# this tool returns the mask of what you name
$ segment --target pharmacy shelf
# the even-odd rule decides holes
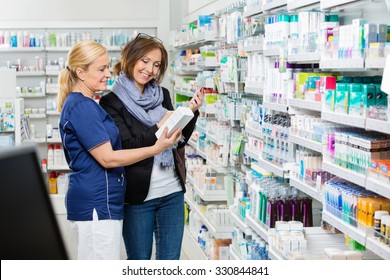
[[[322,108],[322,103],[320,102],[307,100],[303,100],[291,98],[287,100],[289,105],[290,106],[303,109],[308,110],[319,112],[321,112]]]
[[[285,258],[276,250],[270,246],[268,251],[268,255],[271,260],[285,260]]]
[[[261,14],[263,11],[263,7],[260,5],[256,7],[252,7],[246,11],[244,11],[243,16],[246,18]]]
[[[213,225],[211,223],[204,214],[199,208],[196,204],[196,203],[192,201],[193,200],[186,195],[185,196],[185,201],[190,205],[191,209],[197,213],[202,221],[209,231],[215,238],[216,239],[231,239],[232,237],[232,232],[233,228],[230,228],[218,229]]]
[[[189,259],[194,260],[208,260],[207,256],[205,254],[193,236],[188,228],[188,226],[185,226],[184,229],[182,248],[183,251]]]
[[[229,209],[230,216],[234,224],[238,227],[246,234],[250,233],[249,232],[248,229],[250,229],[249,225],[246,223],[246,219],[241,216],[238,214],[238,210],[236,206],[231,205],[230,204]]]
[[[46,138],[46,142],[49,143],[62,143],[62,140],[59,138],[55,139],[51,138]]]
[[[317,189],[314,188],[309,185],[305,182],[304,182],[293,176],[291,176],[290,179],[290,185],[309,195],[310,196],[319,201],[322,202],[323,198],[323,194],[318,192]]]
[[[214,60],[216,61],[201,61],[196,64],[196,66],[197,66],[203,69],[210,69],[219,68],[220,66],[220,65],[216,59]]]
[[[16,96],[19,98],[42,98],[46,97],[45,93],[41,93],[42,92],[38,93],[20,93]]]
[[[70,47],[46,47],[46,51],[51,52],[67,52],[72,48]]]
[[[339,113],[334,112],[322,111],[321,118],[321,119],[332,122],[356,127],[365,129],[366,125],[366,118]]]
[[[291,63],[297,63],[295,62],[304,63],[320,63],[321,53],[311,52],[313,53],[306,53],[292,54],[288,55],[287,61]]]
[[[46,70],[46,75],[49,76],[57,76],[59,75],[61,70],[48,70],[47,72]]]
[[[226,173],[228,172],[228,168],[226,167],[224,167],[219,164],[218,164],[207,158],[207,155],[206,158],[207,164],[211,166],[211,168],[213,168],[216,172],[221,173]]]
[[[68,171],[72,170],[66,165],[63,165],[61,166],[48,166],[47,169],[49,171]]]
[[[258,163],[261,167],[278,176],[287,178],[289,177],[289,173],[290,167],[289,169],[289,164],[283,164],[283,166],[279,166],[272,163],[262,158],[259,158]]]
[[[46,115],[59,116],[61,115],[61,113],[57,111],[48,111],[47,110]]]
[[[183,95],[189,97],[193,97],[194,93],[194,92],[189,91],[185,91],[176,89],[174,89],[174,92],[177,94]]]
[[[316,151],[320,153],[322,153],[322,147],[323,145],[321,143],[308,139],[302,137],[297,135],[291,134],[289,135],[289,139],[291,142],[299,145],[310,149]]]
[[[177,44],[176,43],[173,47],[178,50],[182,49],[191,48],[196,48],[202,45],[209,43],[214,43],[222,40],[219,38],[214,37],[210,36],[207,36],[203,34],[192,41],[184,42]]]
[[[264,89],[263,87],[259,86],[260,87],[245,86],[244,88],[244,92],[246,93],[258,95],[263,95]]]
[[[242,260],[235,251],[232,245],[229,245],[229,254],[230,260]]]
[[[246,145],[245,147],[245,154],[251,158],[257,160],[255,161],[259,161],[259,160],[261,156],[260,151],[256,151],[247,147]]]
[[[42,47],[6,47],[1,47],[0,50],[0,52],[34,52],[43,52],[44,50],[44,48]]]
[[[390,121],[376,120],[377,119],[366,118],[366,129],[369,130],[376,131],[388,134],[390,134]]]
[[[364,70],[364,59],[362,58],[359,58],[355,59],[341,59],[325,60],[321,60],[319,65],[320,69],[342,70],[353,71],[360,71]]]
[[[40,76],[44,76],[45,74],[45,72],[43,71],[20,71],[18,72],[17,70],[16,75],[18,77],[25,77]]]
[[[288,113],[288,106],[286,104],[282,104],[270,102],[264,101],[263,104],[263,106],[271,110],[273,110],[281,112]]]
[[[390,182],[385,183],[374,178],[368,177],[366,178],[365,187],[366,189],[372,191],[389,199],[390,199]]]
[[[370,69],[384,69],[386,62],[386,58],[384,57],[380,57],[378,58],[366,58],[365,61],[365,68]]]
[[[197,148],[197,149],[198,156],[199,154],[202,158],[207,159],[207,157],[206,153],[201,150],[202,149]]]
[[[320,10],[327,10],[345,5],[357,4],[357,5],[361,4],[368,3],[368,1],[354,0],[321,0],[320,5]]]
[[[44,137],[41,138],[27,139],[22,143],[46,143],[46,138]]]
[[[263,55],[267,57],[278,56],[279,56],[280,52],[280,50],[278,49],[264,49],[263,51]]]
[[[390,259],[390,248],[388,245],[381,242],[373,237],[367,237],[366,240],[366,248],[370,250],[382,258],[388,260]]]
[[[253,44],[255,45],[244,46],[244,51],[247,52],[263,52],[264,48],[262,44]]]
[[[186,143],[195,149],[197,149],[197,142],[195,142],[195,141],[191,139]]]
[[[29,114],[27,115],[29,119],[41,119],[46,118],[46,114]]]
[[[263,135],[260,129],[252,128],[248,123],[248,122],[247,120],[245,127],[245,132],[247,132],[247,133],[260,139],[264,138],[263,137]]]
[[[203,133],[207,134],[206,133],[206,129],[198,125],[195,126],[196,131]]]
[[[261,225],[259,220],[251,215],[250,213],[247,213],[246,222],[252,230],[256,232],[257,234],[267,242],[269,242],[270,232],[269,234],[268,230],[265,225],[262,224]]]
[[[318,8],[319,6],[320,1],[318,0],[288,0],[287,3],[287,10],[290,11],[299,9],[303,8],[307,9],[309,5],[310,6],[314,6]]]
[[[262,8],[264,12],[268,12],[272,10],[279,8],[283,7],[281,8],[287,9],[287,0],[276,0],[269,3],[263,5]]]
[[[322,219],[338,229],[342,232],[344,233],[363,245],[365,245],[366,237],[366,233],[349,224],[341,220],[325,210],[323,210],[322,213]]]
[[[213,202],[218,201],[227,201],[227,194],[225,190],[205,190],[196,185],[197,184],[192,183],[193,187],[193,188],[203,201]]]
[[[323,169],[339,177],[347,180],[362,187],[365,187],[366,176],[355,172],[351,170],[341,167],[333,163],[327,162],[325,159],[322,164]]]
[[[214,133],[212,135],[210,131],[206,131],[206,139],[218,145],[225,145],[226,143],[227,142],[223,139],[218,139]]]

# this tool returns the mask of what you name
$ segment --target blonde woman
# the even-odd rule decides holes
[[[57,99],[60,112],[60,130],[65,156],[71,171],[69,178],[69,189],[66,196],[67,219],[71,222],[78,235],[78,259],[119,259],[122,229],[122,222],[124,215],[124,198],[126,183],[123,165],[130,165],[155,155],[175,144],[181,137],[180,130],[167,139],[165,130],[164,136],[152,145],[137,149],[122,149],[121,141],[117,127],[112,119],[93,99],[95,94],[106,89],[106,82],[111,76],[109,69],[109,58],[105,47],[95,41],[83,41],[74,45],[69,52],[67,58],[67,67],[59,74],[59,93]],[[165,118],[156,125],[161,126]]]

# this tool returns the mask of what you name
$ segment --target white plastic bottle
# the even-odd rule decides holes
[[[54,164],[54,149],[53,145],[49,145],[48,150],[47,165],[48,169],[49,169],[53,168]]]
[[[58,167],[62,166],[62,150],[60,144],[58,144],[55,146],[54,153],[54,166]]]

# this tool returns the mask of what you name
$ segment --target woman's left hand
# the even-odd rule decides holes
[[[203,89],[199,89],[194,95],[191,99],[190,101],[189,108],[194,112],[200,108],[203,104],[204,100],[204,96]]]

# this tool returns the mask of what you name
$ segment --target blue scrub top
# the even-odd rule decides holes
[[[65,100],[60,118],[60,131],[66,159],[69,166],[72,171],[69,176],[69,188],[66,196],[67,220],[82,221],[87,221],[92,220],[93,209],[96,209],[99,220],[106,219],[118,220],[123,219],[125,186],[126,185],[123,167],[105,169],[90,155],[89,150],[106,142],[110,141],[114,151],[122,149],[119,132],[112,118],[93,100],[78,92],[72,92]]]

